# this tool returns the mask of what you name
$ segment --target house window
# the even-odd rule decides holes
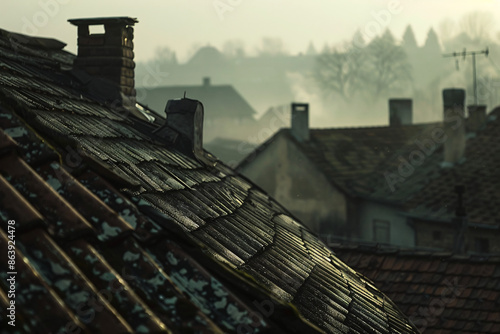
[[[389,243],[390,241],[390,225],[389,221],[379,220],[374,220],[373,223],[373,232],[374,240],[375,242],[384,243]]]
[[[475,248],[475,252],[482,253],[488,253],[489,251],[489,240],[486,238],[475,238],[475,245],[474,243]]]
[[[442,231],[438,231],[436,230],[434,231],[433,232],[433,241],[441,241],[442,239]]]

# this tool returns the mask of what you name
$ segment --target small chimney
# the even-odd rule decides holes
[[[211,83],[211,81],[210,77],[204,77],[203,80],[203,87],[209,87]]]
[[[155,131],[155,134],[161,138],[165,139],[177,149],[185,154],[197,157],[203,156],[203,127],[204,109],[201,101],[185,98],[168,100],[165,110],[166,116],[166,123],[161,127]]]
[[[464,111],[465,89],[443,89],[444,121],[444,127],[446,138],[444,145],[444,164],[449,166],[461,162],[464,157],[465,149],[465,126]]]
[[[468,129],[472,132],[477,132],[482,126],[486,121],[486,106],[484,105],[469,105],[468,108]]]
[[[133,49],[133,24],[138,23],[137,19],[128,17],[109,17],[107,18],[97,18],[73,19],[67,20],[72,24],[78,27],[78,55],[74,62],[74,66],[86,71],[90,75],[110,81],[120,88],[121,93],[130,99],[135,103],[136,92],[134,86],[134,72],[135,64],[133,60],[134,56]],[[104,33],[96,34],[91,34],[88,27],[97,25],[104,26]]]
[[[412,99],[389,99],[389,126],[393,127],[405,125],[412,125]]]
[[[300,142],[309,141],[309,104],[305,103],[292,103],[291,107],[292,111],[291,132],[294,137]]]

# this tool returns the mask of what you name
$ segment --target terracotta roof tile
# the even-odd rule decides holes
[[[472,256],[454,256],[450,254],[432,255],[407,252],[400,252],[398,256],[399,261],[405,262],[398,271],[394,271],[394,267],[380,267],[378,271],[368,271],[364,266],[357,266],[361,261],[349,262],[353,258],[365,257],[371,261],[376,256],[382,264],[392,262],[393,255],[384,254],[380,249],[368,249],[337,245],[335,251],[341,259],[364,274],[389,295],[389,296],[423,333],[436,333],[466,331],[485,333],[496,333],[492,328],[500,323],[500,318],[498,314],[498,301],[500,297],[500,288],[499,279],[493,276],[492,268],[498,267],[499,263],[497,258],[493,256],[479,259]],[[397,278],[405,277],[404,281]]]

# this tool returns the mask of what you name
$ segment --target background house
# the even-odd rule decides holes
[[[356,180],[373,173],[379,164],[432,124],[411,124],[411,101],[394,100],[391,104],[393,113],[390,126],[382,127],[315,129],[308,129],[308,105],[292,104],[292,129],[282,129],[250,155],[237,167],[240,171],[277,198],[286,206],[293,207],[293,212],[315,231],[321,234],[330,234],[339,237],[363,238],[360,220],[366,219],[359,209]],[[380,241],[398,243],[402,245],[413,244],[411,228],[404,223],[399,233],[393,233],[391,239]],[[393,213],[387,210],[379,209],[378,219],[384,221]]]
[[[255,151],[237,167],[240,171],[277,198],[286,206],[293,207],[292,211],[318,233],[330,238],[348,238],[411,247],[424,247],[454,249],[460,241],[464,247],[461,251],[496,251],[498,223],[497,211],[491,201],[498,194],[493,164],[500,155],[496,126],[496,110],[486,119],[486,107],[476,106],[469,108],[469,116],[465,119],[464,98],[459,99],[454,121],[450,118],[441,123],[410,124],[411,110],[409,101],[394,100],[390,102],[392,116],[388,127],[340,129],[309,129],[307,123],[307,108],[301,112],[296,104],[292,112],[292,129],[283,129]],[[459,184],[465,186],[464,202],[460,202],[456,188]],[[457,216],[457,210],[463,206],[467,214]],[[449,130],[450,124],[459,125],[458,130]],[[457,241],[458,234],[466,235],[465,240]],[[484,170],[477,162],[485,159]]]
[[[244,138],[244,135],[249,132],[246,127],[251,127],[255,124],[254,116],[256,112],[248,102],[230,85],[215,85],[211,83],[210,77],[204,77],[201,85],[189,85],[169,86],[150,88],[138,88],[139,101],[151,108],[164,113],[167,99],[182,98],[186,93],[186,97],[203,101],[204,107],[206,111],[206,118],[204,122],[206,133],[206,141],[208,142],[222,134],[228,138]]]
[[[460,92],[454,113],[438,127],[420,138],[420,145],[414,143],[400,149],[392,158],[385,161],[379,167],[384,177],[369,176],[365,178],[365,196],[370,201],[383,201],[401,208],[404,216],[410,221],[415,233],[415,245],[419,247],[442,248],[459,252],[499,252],[499,240],[500,217],[497,205],[500,194],[498,178],[495,167],[500,157],[499,116],[500,109],[496,108],[487,115],[486,106],[468,106],[468,118],[465,117],[463,90],[450,90],[454,92]],[[399,157],[403,157],[408,162],[405,167]],[[445,112],[451,111],[445,102]],[[420,164],[420,157],[424,158]]]

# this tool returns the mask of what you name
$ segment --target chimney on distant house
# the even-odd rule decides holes
[[[74,66],[83,70],[94,77],[105,79],[112,82],[119,87],[121,93],[132,101],[132,105],[135,104],[134,71],[135,66],[133,48],[133,24],[138,23],[137,19],[128,17],[108,17],[106,18],[95,18],[73,19],[67,20],[72,24],[78,27],[78,55],[74,62]],[[88,28],[92,26],[100,26],[104,28],[104,33],[92,33]]]
[[[412,99],[389,99],[389,126],[393,127],[405,125],[412,125]]]
[[[472,132],[477,132],[482,126],[486,121],[486,106],[484,105],[469,105],[468,108],[468,129]]]
[[[203,87],[209,87],[211,83],[211,81],[210,77],[204,77],[203,80]]]
[[[465,89],[443,89],[444,120],[443,124],[446,137],[444,144],[444,164],[449,166],[460,162],[463,160],[465,152],[465,124],[464,111]]]
[[[309,141],[309,104],[305,103],[291,103],[291,132],[294,137],[300,142]]]

